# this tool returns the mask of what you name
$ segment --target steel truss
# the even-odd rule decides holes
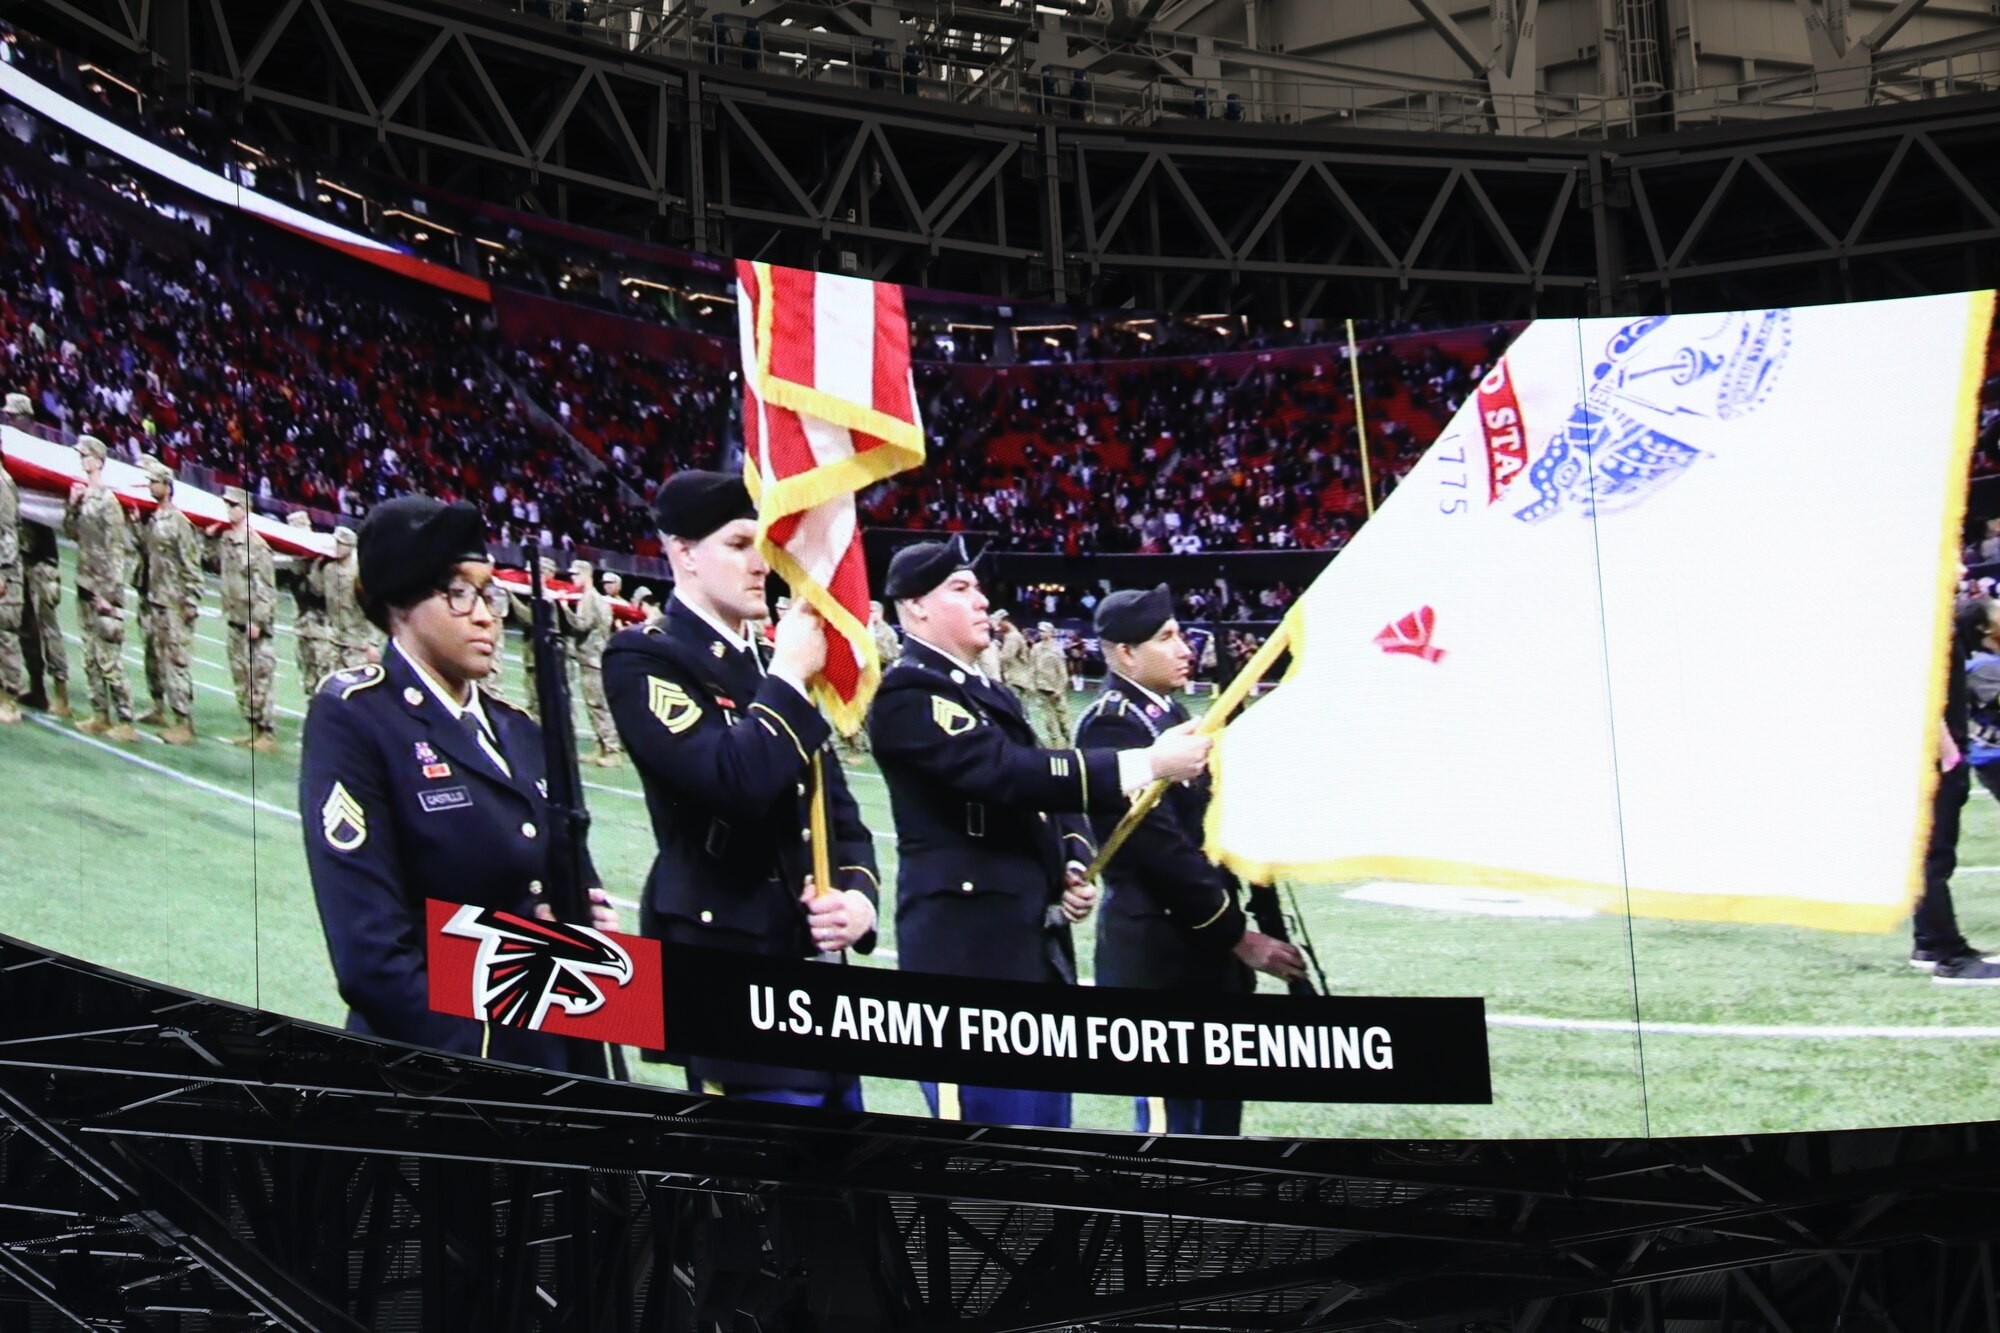
[[[2000,1156],[1993,1125],[1724,1140],[1478,1143],[1238,1142],[1023,1132],[864,1116],[814,1116],[627,1085],[583,1083],[411,1052],[135,982],[8,943],[0,960],[0,1328],[27,1327],[8,1310],[58,1311],[86,1328],[785,1330],[867,1328],[993,1333],[1056,1328],[1306,1330],[1418,1328],[1980,1328],[1996,1317],[1990,1244]]]
[[[1909,294],[2000,283],[2000,97],[1957,98],[1737,127],[1595,142],[1190,123],[1178,130],[1128,130],[882,93],[818,87],[790,78],[628,54],[494,6],[415,0],[17,0],[8,17],[54,42],[331,162],[692,248],[1014,298],[1282,316],[1472,319],[1733,306]]]

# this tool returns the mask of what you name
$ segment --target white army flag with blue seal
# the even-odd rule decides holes
[[[1935,785],[1957,556],[1993,295],[1989,293],[1754,312],[1537,322],[1528,327],[1373,518],[1296,603],[1282,627],[1294,657],[1283,684],[1229,725],[1216,744],[1208,851],[1247,877],[1327,883],[1366,879],[1503,889],[1640,915],[1887,931],[1904,918],[1918,889]]]

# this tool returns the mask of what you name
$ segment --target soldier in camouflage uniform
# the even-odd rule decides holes
[[[172,503],[174,472],[158,459],[148,456],[140,461],[157,505],[141,524],[137,586],[141,603],[142,628],[146,637],[148,673],[155,713],[166,725],[159,738],[167,744],[181,745],[193,743],[192,709],[194,690],[191,673],[193,635],[204,587],[201,540],[189,520]]]
[[[21,550],[18,488],[0,462],[0,724],[17,724],[21,716],[16,701],[27,692],[27,676],[20,635],[26,599],[25,569]],[[13,416],[20,400],[25,403],[24,395],[8,395],[8,416]]]
[[[220,562],[223,611],[229,626],[229,658],[238,704],[249,726],[248,735],[231,742],[259,753],[276,752],[274,686],[276,653],[272,642],[276,608],[275,568],[270,546],[250,527],[247,495],[240,487],[228,487],[223,494],[229,509],[229,525],[220,538]]]
[[[1030,690],[1024,700],[1036,731],[1047,749],[1068,749],[1074,744],[1069,714],[1069,671],[1067,655],[1052,623],[1044,620],[1038,627],[1038,637],[1030,653]]]
[[[107,449],[102,441],[86,434],[76,445],[86,480],[72,486],[65,514],[65,532],[78,543],[77,591],[86,680],[94,715],[78,724],[79,730],[124,742],[138,740],[122,653],[126,630],[126,577],[133,533],[120,502],[102,479]]]
[[[621,764],[622,746],[610,710],[603,682],[602,657],[616,624],[609,600],[593,585],[591,563],[580,559],[571,563],[570,576],[580,589],[574,606],[561,608],[566,636],[573,641],[569,652],[580,668],[582,696],[598,742],[598,752],[590,761],[603,768]]]
[[[53,566],[55,543],[47,529],[19,521],[17,489],[0,464],[0,690],[14,697],[0,706],[0,720],[19,720],[16,702],[24,700],[39,708],[49,704],[42,692],[42,655],[37,651],[40,628],[33,613],[41,579],[39,555],[46,545]],[[32,424],[32,402],[25,393],[9,392],[0,406],[0,423],[24,430]],[[67,660],[58,626],[55,633],[60,716],[69,716],[66,692]],[[14,556],[11,562],[4,558],[11,531]],[[55,573],[55,598],[60,599],[59,573]]]
[[[1021,629],[1003,610],[990,616],[999,645],[999,680],[1020,699],[1026,700],[1031,690],[1033,672],[1029,642]]]
[[[322,585],[324,561],[310,556],[299,556],[290,575],[290,586],[295,602],[294,634],[296,657],[302,689],[309,698],[324,678],[339,666]],[[296,510],[287,515],[287,525],[307,532],[312,531],[310,514],[303,510]]]
[[[513,699],[504,682],[507,641],[506,626],[510,618],[515,599],[510,589],[497,578],[488,584],[488,602],[493,611],[496,624],[494,648],[490,672],[481,683],[481,691],[512,703]]]
[[[334,529],[337,556],[323,563],[316,573],[326,606],[337,669],[350,669],[379,661],[379,635],[368,620],[359,603],[355,530],[343,525]]]
[[[539,705],[537,677],[533,639],[533,619],[534,605],[532,597],[518,597],[511,600],[511,617],[522,626],[526,647],[524,654],[524,688],[523,709],[539,723]],[[555,578],[556,564],[553,558],[543,556],[539,561],[542,586],[546,589]],[[567,641],[565,637],[563,642],[566,661],[568,652]]]
[[[34,523],[23,523],[21,531],[28,613],[24,620],[19,640],[38,684],[28,700],[36,707],[45,707],[53,717],[67,718],[73,715],[68,692],[69,669],[67,648],[60,621],[62,587],[59,551],[53,529]]]

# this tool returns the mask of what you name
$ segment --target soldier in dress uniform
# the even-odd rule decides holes
[[[1096,898],[1083,873],[1095,850],[1085,812],[1121,813],[1129,795],[1157,777],[1188,779],[1201,773],[1211,743],[1188,726],[1168,730],[1148,746],[1128,749],[1042,749],[1013,695],[974,664],[990,637],[986,600],[961,549],[954,544],[927,542],[906,547],[893,558],[885,585],[906,635],[902,658],[883,680],[869,718],[874,754],[889,789],[899,853],[896,926],[900,968],[978,978],[1062,984],[1077,980],[1069,925],[1088,916]],[[932,1112],[944,1118],[1024,1125],[1067,1126],[1070,1094],[925,1083]]]
[[[542,902],[549,821],[541,731],[525,714],[481,689],[500,626],[488,602],[493,568],[476,508],[406,495],[375,506],[359,532],[360,581],[368,617],[390,640],[382,662],[336,671],[315,692],[304,727],[299,798],[310,875],[350,1030],[439,1049],[571,1072],[604,1073],[602,1048],[519,1028],[436,1013],[429,1007],[425,899],[436,896],[522,915],[551,916]],[[594,928],[617,931],[618,921],[586,864]]]
[[[259,753],[275,753],[277,746],[275,731],[275,651],[272,641],[275,626],[276,594],[274,557],[266,541],[250,526],[247,494],[242,488],[231,486],[224,489],[229,521],[219,540],[222,609],[229,629],[228,655],[238,706],[246,721],[248,734],[231,742]]]
[[[26,583],[21,541],[18,487],[0,462],[0,724],[16,724],[22,719],[16,702],[27,693],[28,681],[20,631],[26,605]],[[6,404],[11,425],[20,398],[25,403],[25,395],[9,394]]]
[[[1169,990],[1184,994],[1254,992],[1254,969],[1285,979],[1303,975],[1303,960],[1295,946],[1248,929],[1235,876],[1209,860],[1202,849],[1211,778],[1205,773],[1174,785],[1133,832],[1104,871],[1105,891],[1097,929],[1096,978],[1099,985]],[[1171,591],[1163,584],[1149,591],[1119,591],[1103,599],[1094,618],[1108,667],[1105,686],[1078,723],[1078,743],[1085,747],[1141,746],[1191,719],[1174,694],[1186,684],[1194,656],[1175,619]],[[1239,1134],[1243,1103],[1230,1098],[1136,1098],[1135,1128],[1143,1133]],[[1108,837],[1117,817],[1099,816],[1094,821],[1099,836]]]
[[[590,761],[599,767],[616,767],[622,763],[622,747],[607,703],[603,677],[603,655],[615,627],[610,601],[594,586],[590,562],[578,558],[571,563],[570,576],[579,589],[575,604],[559,608],[581,678],[581,693],[599,748]]]
[[[101,478],[107,450],[102,440],[85,434],[77,446],[85,481],[72,485],[66,509],[65,532],[78,543],[77,590],[86,677],[94,716],[77,724],[80,730],[122,742],[136,741],[129,687],[122,652],[126,631],[126,582],[132,530],[119,501]]]
[[[191,672],[193,636],[205,584],[202,566],[202,542],[188,518],[173,504],[174,471],[159,459],[148,455],[140,460],[156,505],[141,525],[138,589],[142,607],[142,626],[146,637],[148,674],[154,709],[148,716],[164,727],[159,739],[173,745],[191,744],[195,737],[192,720],[194,689]]]
[[[805,691],[826,660],[823,621],[803,598],[779,619],[768,668],[761,663],[744,625],[765,615],[766,564],[755,548],[755,510],[740,476],[683,469],[661,486],[655,514],[677,582],[661,622],[616,634],[604,658],[605,683],[616,725],[641,777],[658,848],[642,898],[642,932],[667,942],[786,958],[832,957],[849,948],[873,950],[878,891],[873,842],[828,747],[831,728]],[[860,1080],[846,1072],[777,1068],[709,1056],[687,1061],[691,1089],[793,1104],[861,1110]],[[811,809],[816,767],[825,791],[832,883],[823,894],[812,880]]]
[[[339,665],[324,590],[324,561],[310,556],[300,556],[288,576],[295,604],[294,633],[296,657],[302,689],[309,697],[322,679]],[[286,515],[288,525],[306,532],[312,531],[310,514],[301,508]]]
[[[1046,745],[1057,748],[1068,747],[1074,743],[1068,700],[1070,682],[1069,663],[1060,637],[1051,621],[1042,621],[1038,626],[1036,639],[1029,651],[1029,671],[1028,688],[1024,696],[1037,731]]]
[[[337,667],[344,669],[367,665],[379,660],[379,637],[361,607],[358,586],[357,532],[343,524],[334,528],[336,555],[318,570],[321,591],[325,600]]]

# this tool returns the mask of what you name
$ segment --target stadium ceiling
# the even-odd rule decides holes
[[[1467,320],[1778,304],[1963,289],[2000,282],[2000,96],[1967,77],[1922,84],[1953,96],[1903,99],[1872,90],[1858,109],[1782,115],[1779,101],[1758,104],[1761,117],[1714,125],[1667,110],[1585,133],[1553,112],[1582,102],[1537,92],[1531,117],[1465,68],[1432,88],[1411,72],[1375,73],[1374,99],[1353,113],[1247,123],[1192,116],[1189,85],[1119,74],[1154,61],[1149,43],[1220,49],[1168,26],[1197,20],[1195,0],[1133,3],[1089,17],[1000,1],[890,6],[783,0],[653,9],[595,3],[574,23],[565,4],[518,0],[14,0],[7,18],[155,94],[186,96],[250,137],[287,145],[330,169],[375,171],[387,189],[440,189],[700,250],[998,296],[1178,311]],[[918,40],[913,74],[886,38],[877,59],[870,22]],[[1066,65],[1045,84],[1029,40],[1059,43]],[[1976,32],[1939,60],[1986,60],[1991,32]],[[1804,109],[1839,82],[1811,77]]]
[[[579,1330],[822,1333],[859,1328],[967,1333],[1043,1330],[1483,1330],[1980,1329],[1996,1320],[1992,1247],[2000,1152],[1993,1125],[1688,1141],[1380,1143],[1190,1140],[1004,1130],[862,1116],[815,1116],[646,1088],[585,1083],[403,1050],[136,982],[14,944],[0,944],[0,1326],[154,1330]]]

